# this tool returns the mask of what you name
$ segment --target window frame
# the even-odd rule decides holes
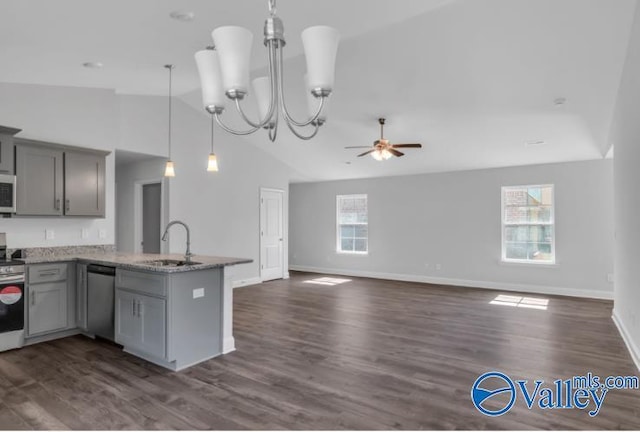
[[[355,255],[368,255],[369,251],[369,233],[368,226],[369,228],[368,217],[369,210],[368,203],[368,194],[350,194],[336,195],[336,253],[340,254]],[[356,199],[360,199],[364,198],[366,200],[367,208],[367,223],[363,223],[345,224],[344,225],[367,225],[367,236],[366,240],[367,250],[365,251],[346,251],[341,249],[342,244],[341,240],[340,229],[343,224],[340,223],[340,201],[345,198]]]
[[[551,183],[545,184],[533,184],[506,186],[501,186],[501,262],[507,264],[520,264],[538,266],[553,266],[557,265],[556,241],[555,198],[555,184]],[[551,187],[551,201],[550,222],[534,224],[529,223],[515,224],[507,224],[505,221],[505,192],[510,189],[527,188],[544,188]],[[536,226],[548,225],[553,227],[551,239],[551,258],[548,260],[515,259],[506,257],[506,228],[516,226]]]

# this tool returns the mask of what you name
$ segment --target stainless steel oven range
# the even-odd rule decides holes
[[[23,262],[19,261],[8,261],[6,257],[6,237],[4,233],[0,233],[0,351],[22,347],[24,345],[25,289],[25,267]]]

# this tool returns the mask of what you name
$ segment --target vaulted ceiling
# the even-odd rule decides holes
[[[301,91],[304,68],[299,33],[308,25],[325,24],[338,28],[342,35],[336,74],[336,88],[330,102],[329,120],[314,140],[301,142],[283,128],[276,143],[270,143],[260,131],[245,140],[277,157],[301,174],[296,180],[324,180],[408,174],[602,158],[609,148],[608,135],[630,33],[636,0],[322,0],[278,0],[278,13],[284,21],[287,35],[286,89],[298,118],[305,115]],[[0,45],[3,55],[0,81],[113,89],[124,94],[166,94],[166,72],[161,65],[175,63],[175,89],[185,101],[200,111],[199,85],[192,54],[210,43],[210,31],[225,24],[243,25],[254,32],[253,67],[258,75],[267,63],[261,36],[263,19],[267,16],[266,0],[108,0],[3,0],[0,18]],[[393,142],[423,142],[423,150],[408,150],[406,156],[379,163],[370,158],[356,158],[357,150],[344,150],[343,146],[370,145],[379,135],[376,118],[387,117],[386,137]],[[171,11],[191,11],[196,19],[188,23],[169,19]],[[83,61],[104,62],[102,69],[82,68]],[[557,98],[567,99],[563,105],[553,104]],[[228,121],[239,125],[230,111]]]

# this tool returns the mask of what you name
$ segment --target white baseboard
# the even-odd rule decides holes
[[[288,270],[316,273],[357,277],[424,283],[442,285],[458,286],[506,291],[511,291],[550,295],[554,295],[589,298],[613,300],[613,292],[601,290],[584,290],[572,288],[560,287],[515,283],[493,282],[435,277],[420,275],[411,275],[353,270],[322,268],[307,266],[290,265]]]
[[[235,340],[233,336],[229,337],[225,337],[223,340],[223,346],[222,348],[223,354],[227,354],[231,352],[235,351]]]
[[[254,285],[261,283],[261,279],[258,277],[254,277],[252,278],[244,279],[240,280],[236,280],[232,281],[232,288],[236,288]]]
[[[630,335],[623,322],[620,318],[616,310],[614,308],[612,315],[612,319],[616,326],[637,368],[640,370],[640,350],[635,344],[631,338]]]

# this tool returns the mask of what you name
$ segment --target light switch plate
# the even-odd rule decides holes
[[[54,230],[50,229],[45,229],[45,239],[47,240],[51,240],[55,239],[55,234]]]
[[[198,289],[193,289],[193,297],[194,299],[204,297],[205,293],[205,289],[203,288],[196,288]]]
[[[82,228],[81,231],[81,238],[83,239],[87,239],[89,236],[89,230],[85,228]]]
[[[107,231],[104,229],[100,229],[99,232],[99,238],[101,239],[105,239],[107,236]]]

